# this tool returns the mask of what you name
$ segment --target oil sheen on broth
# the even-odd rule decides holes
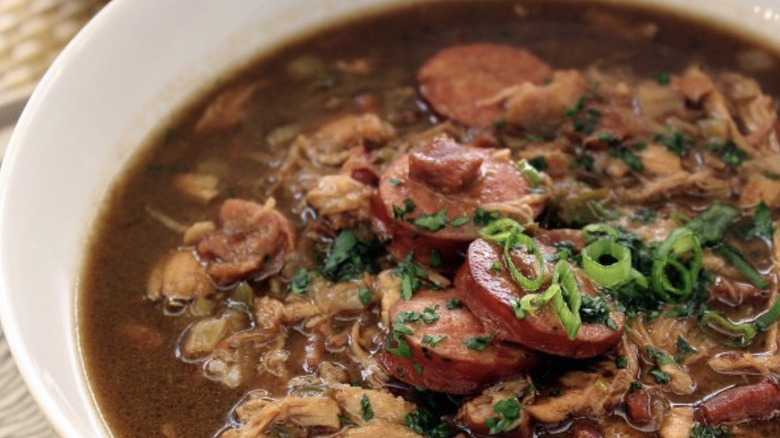
[[[79,307],[81,345],[91,385],[105,420],[116,437],[487,436],[773,436],[780,433],[774,414],[780,407],[776,296],[778,248],[773,218],[780,203],[780,152],[776,107],[778,59],[760,46],[697,23],[645,10],[577,3],[468,1],[420,4],[324,29],[265,54],[250,67],[223,80],[154,137],[111,191],[89,248]]]

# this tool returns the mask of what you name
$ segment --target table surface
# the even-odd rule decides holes
[[[0,0],[0,159],[4,151],[14,125],[30,92],[60,51],[94,14],[98,12],[108,0]],[[16,366],[0,327],[0,438],[52,438],[57,437],[26,388]]]

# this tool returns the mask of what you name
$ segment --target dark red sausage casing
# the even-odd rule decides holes
[[[446,291],[420,291],[409,301],[399,301],[392,306],[389,313],[391,325],[402,312],[424,312],[425,308],[434,309],[440,319],[428,325],[422,321],[406,323],[407,327],[413,331],[413,335],[402,335],[411,348],[412,358],[404,358],[389,352],[384,347],[380,353],[380,359],[390,373],[408,384],[425,388],[429,390],[453,394],[474,394],[487,385],[507,376],[523,374],[531,370],[538,361],[538,355],[520,346],[489,340],[483,350],[469,348],[463,341],[489,336],[475,316],[465,307],[447,309],[447,300],[460,299],[454,290]],[[434,347],[422,341],[425,335],[434,336],[446,335]]]
[[[569,339],[552,305],[547,305],[538,312],[521,319],[517,318],[511,304],[526,294],[511,277],[503,261],[503,249],[478,238],[469,247],[466,261],[456,275],[455,284],[460,295],[468,307],[483,323],[488,331],[497,333],[497,338],[518,343],[535,350],[555,355],[576,358],[593,357],[612,349],[619,341],[623,335],[625,316],[612,308],[611,316],[619,330],[613,330],[602,324],[583,323],[575,339]],[[596,289],[587,277],[575,267],[571,267],[575,272],[582,293],[593,297],[597,294]],[[512,255],[518,268],[528,270],[528,263],[536,263],[534,259],[528,255],[520,256],[518,251],[513,251]],[[503,268],[499,271],[493,269],[495,262],[499,262]],[[549,262],[546,266],[547,276],[552,271],[553,267]],[[539,290],[544,291],[549,281],[549,277]]]
[[[460,264],[469,243],[479,236],[479,226],[473,222],[474,213],[479,207],[511,202],[517,202],[529,193],[529,184],[507,154],[497,154],[498,151],[460,145],[450,138],[442,136],[436,138],[428,145],[396,159],[382,174],[376,196],[372,199],[372,224],[382,237],[391,238],[387,248],[398,261],[414,250],[415,262],[429,264],[432,250],[437,251],[442,260],[441,271],[455,272]],[[414,221],[422,215],[434,215],[442,211],[446,211],[446,225],[434,232],[415,225]],[[527,208],[529,220],[541,213],[546,197],[530,199]],[[406,210],[410,202],[414,209],[399,216],[397,212]],[[461,221],[452,225],[453,220]]]
[[[553,73],[549,66],[528,51],[510,46],[487,43],[478,43],[451,47],[441,50],[428,60],[418,71],[418,78],[421,94],[437,113],[466,125],[476,127],[487,127],[503,117],[504,110],[499,104],[488,102],[501,91],[513,86],[525,83],[541,84]]]

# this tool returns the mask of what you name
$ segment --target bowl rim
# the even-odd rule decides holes
[[[22,146],[29,139],[37,121],[46,110],[47,102],[53,90],[60,86],[77,63],[83,63],[98,40],[123,20],[129,11],[157,7],[148,5],[140,6],[131,0],[115,0],[110,2],[77,34],[56,59],[34,90],[19,120],[0,168],[0,234],[9,233],[8,216],[15,214],[18,197],[12,199],[10,190],[17,186],[19,162],[28,154]],[[70,416],[75,415],[52,396],[52,382],[37,372],[40,358],[36,357],[25,343],[22,326],[12,297],[17,294],[8,280],[9,268],[7,261],[15,256],[7,244],[1,243],[0,248],[0,322],[17,366],[32,395],[56,431],[63,436],[78,437],[81,433]],[[714,22],[730,31],[737,32],[780,51],[780,8],[770,0],[687,0],[605,0],[611,3],[631,3],[649,7],[656,7]],[[69,313],[66,319],[71,332],[66,335],[72,340],[69,359],[78,367],[76,377],[79,394],[70,394],[90,403],[86,408],[90,417],[87,422],[100,429],[105,436],[111,436],[99,412],[88,382],[81,357],[76,320],[78,284],[65,284],[62,291],[71,295]],[[350,0],[327,0],[325,4],[337,6],[318,18],[348,15],[374,8],[410,3],[414,0],[365,0],[349,6]],[[304,6],[323,5],[315,0],[301,0],[295,3]],[[230,3],[219,0],[202,0],[203,4],[220,5],[224,6]],[[231,69],[238,67],[243,61],[232,59]],[[173,4],[187,5],[189,0],[172,0]],[[89,233],[77,241],[83,246]],[[83,269],[83,259],[75,263],[79,269]],[[125,165],[121,164],[111,169],[110,174]],[[701,7],[693,13],[689,8],[696,5]],[[101,188],[97,198],[103,200],[104,194]],[[121,156],[122,160],[128,160],[129,153]],[[184,81],[190,85],[194,79],[190,78]],[[180,107],[183,101],[177,101],[176,107]],[[93,215],[99,214],[99,210],[92,210]],[[158,90],[159,95],[169,91]],[[241,0],[229,0],[236,4]],[[75,279],[82,275],[77,271]]]

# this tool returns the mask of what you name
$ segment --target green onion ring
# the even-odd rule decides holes
[[[611,288],[619,285],[631,279],[634,274],[633,273],[631,262],[631,250],[608,238],[603,238],[592,243],[582,250],[582,265],[585,272],[594,282],[604,287]],[[603,255],[609,255],[617,261],[609,265],[604,265],[598,261]]]
[[[513,279],[526,291],[533,292],[539,289],[544,281],[545,267],[544,260],[540,250],[531,237],[523,234],[524,227],[512,219],[504,218],[496,221],[480,230],[481,237],[487,241],[495,243],[503,246],[503,255],[504,261]],[[525,246],[531,254],[535,256],[537,263],[539,267],[537,276],[533,279],[525,277],[518,269],[511,256],[511,250],[522,246]]]
[[[671,293],[676,296],[677,300],[683,300],[689,297],[693,291],[693,285],[698,278],[702,262],[702,249],[695,235],[689,228],[676,228],[658,249],[657,258],[653,264],[651,272],[651,284],[655,293],[659,295],[664,301],[672,301]],[[679,275],[682,281],[681,287],[674,286],[666,274],[667,267],[673,268]],[[678,259],[691,252],[693,253],[687,267]]]
[[[578,284],[568,262],[562,261],[556,265],[555,272],[559,275],[561,288],[559,293],[555,294],[552,299],[554,308],[559,317],[570,340],[575,339],[581,326],[581,318],[579,312],[581,304],[581,296]]]
[[[612,238],[617,239],[619,235],[616,229],[610,225],[604,224],[591,224],[582,228],[581,233],[586,240],[590,240],[593,235],[602,234]]]

